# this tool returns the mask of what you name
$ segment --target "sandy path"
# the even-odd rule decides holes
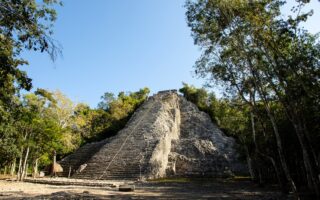
[[[7,181],[1,180],[0,183],[0,197],[1,199],[5,198],[24,197],[33,197],[41,195],[48,195],[54,193],[63,192],[79,194],[83,194],[87,192],[85,191],[90,191],[90,194],[97,195],[108,195],[112,194],[112,191],[109,187],[108,190],[107,190],[103,188],[96,187],[78,186],[59,186],[42,184],[38,184],[21,182]]]

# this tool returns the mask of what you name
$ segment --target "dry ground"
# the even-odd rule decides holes
[[[39,184],[23,182],[19,182],[4,180],[0,180],[0,199],[216,199],[233,200],[248,199],[252,200],[261,199],[268,200],[283,199],[293,199],[280,193],[276,188],[270,187],[261,188],[247,180],[212,180],[208,181],[190,180],[185,180],[163,180],[141,183],[135,183],[136,189],[134,192],[119,192],[117,187],[94,187],[86,186],[64,185],[58,185]]]

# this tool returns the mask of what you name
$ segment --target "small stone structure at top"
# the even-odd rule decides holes
[[[138,109],[133,115],[125,127],[114,136],[106,139],[99,142],[86,144],[70,155],[66,157],[59,162],[64,169],[64,176],[71,175],[72,178],[95,179],[111,180],[118,179],[126,180],[151,179],[175,176],[184,177],[194,176],[217,177],[221,177],[233,175],[234,173],[247,171],[246,166],[238,160],[238,155],[236,151],[236,144],[233,138],[227,136],[214,124],[206,113],[200,111],[195,105],[179,95],[176,90],[162,91],[148,98]]]

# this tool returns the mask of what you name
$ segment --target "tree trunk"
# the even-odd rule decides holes
[[[259,184],[261,187],[264,183],[262,176],[262,171],[261,173],[262,170],[260,166],[258,169],[259,183]]]
[[[252,132],[252,136],[254,144],[255,149],[257,152],[258,148],[256,142],[256,134],[255,127],[254,116],[252,112],[250,112],[251,120]],[[247,159],[248,161],[248,165],[250,173],[251,175],[252,173],[253,177],[251,178],[254,178],[254,174],[253,172],[252,165],[252,161],[250,155],[249,157],[249,152],[247,153],[248,155]],[[250,97],[250,105],[254,104],[253,103],[254,98],[253,98],[251,94]],[[247,147],[246,146],[246,151],[248,151]],[[249,164],[250,162],[250,166]]]
[[[301,148],[302,152],[303,161],[306,172],[306,177],[309,189],[314,191],[319,199],[320,195],[320,175],[318,167],[318,162],[315,156],[315,154],[309,138],[307,129],[305,124],[302,119],[303,118],[302,114],[298,111],[297,106],[292,103],[291,101],[286,98],[281,96],[275,87],[273,87],[279,99],[285,110],[287,116],[293,126]],[[286,92],[286,87],[285,90]]]
[[[19,163],[17,175],[17,180],[20,181],[21,179],[22,172],[21,174],[22,170],[22,166],[23,154],[23,149],[22,147],[21,152],[19,159]]]
[[[28,168],[29,164],[27,162],[26,166],[23,176],[23,181],[27,176]]]
[[[265,72],[266,77],[268,77],[269,81],[273,89],[284,108],[288,118],[291,122],[294,128],[300,144],[302,152],[303,157],[303,161],[306,173],[306,177],[308,184],[308,188],[315,191],[318,198],[320,198],[320,179],[319,162],[316,158],[316,155],[310,138],[309,137],[306,125],[304,121],[303,112],[299,112],[300,108],[299,100],[290,99],[291,94],[290,89],[288,89],[287,83],[277,69],[277,61],[275,65],[271,65],[273,69]],[[279,83],[285,92],[285,96],[278,90],[277,86],[273,83],[272,79],[274,79],[274,74],[276,74],[279,80]],[[269,61],[271,58],[267,52],[265,52]],[[294,70],[291,72],[296,73]],[[295,102],[297,103],[292,103],[292,101]]]
[[[319,159],[317,158],[316,151],[315,151],[311,141],[310,135],[305,122],[303,122],[303,130],[305,130],[305,134],[306,140],[308,143],[308,145],[310,149],[313,159],[315,163],[316,168],[318,169],[317,171],[319,178],[319,182],[320,180],[320,172]],[[304,118],[303,121],[305,121]]]
[[[254,113],[256,104],[255,97],[255,91],[254,89],[253,94],[250,94],[251,107],[252,111],[250,113],[251,120],[252,134],[254,145],[257,153],[271,162],[278,181],[278,183],[282,188],[285,192],[286,189],[284,184],[281,178],[281,173],[278,168],[275,161],[272,157],[265,154],[261,152],[256,141],[256,135],[255,122]],[[265,129],[262,122],[258,116],[257,117],[259,123],[260,121],[262,128],[263,126],[263,135],[266,136]]]
[[[255,73],[253,67],[253,65],[249,56],[248,54],[248,61],[252,75],[253,76],[257,91],[259,95],[262,99],[263,100],[265,109],[272,125],[273,130],[276,140],[277,149],[280,161],[281,166],[284,173],[287,181],[289,184],[291,190],[296,196],[297,192],[297,189],[295,184],[290,174],[285,158],[282,147],[281,137],[280,136],[277,125],[269,107],[268,101],[265,95],[262,87],[261,82],[258,78],[259,78]],[[237,84],[234,84],[242,98],[248,103],[248,101],[244,96],[242,91]],[[233,81],[236,83],[234,76],[232,76]],[[232,71],[231,71],[230,75],[234,75]],[[249,104],[250,106],[250,101]]]
[[[27,162],[29,154],[30,149],[31,148],[27,147],[26,153],[23,164],[21,178],[20,176],[21,180],[19,181],[21,181],[25,178],[27,167]]]
[[[318,197],[320,197],[320,190],[319,186],[320,186],[318,178],[319,176],[314,168],[311,163],[310,157],[308,152],[307,147],[306,141],[303,132],[303,128],[302,128],[300,123],[293,124],[296,131],[300,145],[302,149],[303,161],[306,170],[307,176],[307,178],[309,189],[313,189],[317,196]]]
[[[249,154],[249,152],[247,146],[245,146],[246,157],[249,171],[251,178],[252,182],[255,178],[255,176],[252,165],[252,160]]]
[[[16,169],[16,158],[14,158],[14,160],[12,162],[10,171],[10,175],[13,176],[14,176]]]
[[[33,163],[33,178],[35,178],[39,175],[38,170],[38,162],[39,158],[36,158],[34,162]]]
[[[253,139],[254,143],[257,153],[263,157],[264,157],[271,162],[277,177],[278,183],[282,188],[283,189],[285,189],[283,182],[280,177],[281,177],[281,173],[280,173],[275,161],[274,158],[261,152],[256,142],[255,126],[254,115],[251,111],[251,122],[253,133]],[[260,122],[262,126],[263,126],[262,121],[257,116],[258,122]],[[266,135],[264,127],[263,130],[263,134]],[[255,102],[253,102],[254,104],[255,106]]]
[[[277,150],[278,152],[281,165],[286,178],[290,186],[291,191],[295,194],[297,194],[297,189],[295,184],[290,174],[285,158],[283,151],[282,145],[282,141],[278,130],[278,127],[275,120],[273,115],[272,114],[270,109],[269,102],[266,96],[266,92],[263,88],[260,78],[256,73],[253,67],[253,65],[250,58],[248,58],[248,61],[252,76],[254,81],[259,95],[262,99],[264,103],[264,107],[267,113],[267,115],[270,120],[276,140]]]
[[[281,165],[286,178],[290,186],[291,191],[296,194],[297,193],[297,189],[295,184],[291,176],[287,165],[286,162],[282,147],[282,143],[280,135],[274,118],[272,114],[271,113],[270,109],[267,104],[266,106],[265,104],[266,111],[272,125],[275,137],[276,137],[277,150],[278,152]]]

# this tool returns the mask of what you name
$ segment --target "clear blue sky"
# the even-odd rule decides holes
[[[186,24],[185,15],[184,0],[125,0],[121,1],[115,0],[65,0],[63,7],[58,8],[58,19],[55,24],[55,33],[53,37],[60,42],[63,47],[63,55],[54,64],[47,55],[38,53],[26,53],[26,59],[29,60],[30,66],[24,68],[33,80],[34,88],[42,88],[50,90],[58,89],[74,101],[87,103],[94,108],[100,100],[100,96],[105,92],[112,92],[116,94],[121,91],[134,91],[146,86],[150,88],[152,93],[166,89],[179,89],[184,82],[200,87],[205,81],[194,78],[192,74],[193,70],[192,66],[200,54],[199,48],[193,45],[193,41],[190,35],[190,31]],[[316,9],[315,15],[306,26],[313,32],[320,31],[318,24],[320,20],[319,9]],[[320,9],[320,4],[314,0],[311,7]]]

